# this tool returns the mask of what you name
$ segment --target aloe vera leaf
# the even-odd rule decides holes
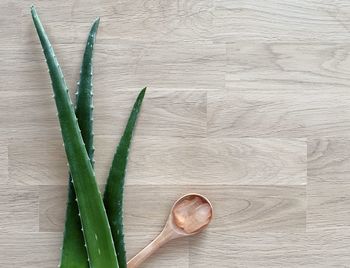
[[[95,175],[86,150],[80,131],[73,107],[63,75],[62,71],[59,65],[52,47],[34,7],[31,10],[33,21],[39,37],[48,66],[52,84],[56,106],[66,153],[73,180],[74,188],[76,193],[84,237],[87,249],[88,258],[90,267],[99,268],[119,268],[110,228],[104,207],[95,178]]]
[[[111,168],[110,169],[104,194],[104,202],[112,233],[117,255],[118,262],[120,268],[127,268],[127,264],[123,228],[123,193],[128,154],[134,129],[142,103],[145,94],[146,88],[143,88],[139,94],[135,102],[123,134],[115,153]]]
[[[83,233],[80,228],[82,228],[81,223],[79,216],[79,211],[78,206],[75,200],[76,196],[72,181],[71,180],[72,178],[69,174],[69,182],[68,197],[66,213],[66,217],[64,235],[63,244],[61,254],[61,260],[59,266],[61,268],[88,268],[89,266],[88,257],[86,249],[84,246],[85,243]]]
[[[92,167],[93,165],[93,157],[94,153],[93,140],[93,104],[92,100],[93,92],[92,78],[93,72],[92,63],[93,49],[99,22],[99,17],[93,23],[87,40],[80,73],[80,77],[77,88],[76,97],[76,107],[75,111],[82,136]],[[69,175],[68,182],[68,200],[67,205],[65,227],[63,244],[61,257],[60,268],[88,268],[89,266],[87,253],[84,244],[84,237],[81,228],[82,228],[80,219],[78,206],[75,200],[76,196],[71,175]]]

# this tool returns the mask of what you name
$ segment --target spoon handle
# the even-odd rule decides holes
[[[127,267],[130,268],[134,268],[138,267],[142,263],[156,251],[162,246],[168,242],[178,237],[176,233],[174,233],[172,229],[167,225],[166,225],[162,232],[148,245],[135,256],[127,263]]]

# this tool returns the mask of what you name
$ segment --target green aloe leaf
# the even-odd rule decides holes
[[[119,268],[110,228],[104,207],[95,178],[95,175],[83,141],[73,107],[63,75],[61,68],[59,66],[56,56],[34,7],[31,10],[33,21],[39,37],[47,63],[52,83],[58,116],[61,128],[62,136],[69,165],[77,198],[83,230],[84,238],[86,244],[90,267],[99,268]]]
[[[99,18],[94,21],[87,40],[81,68],[80,77],[78,84],[76,95],[76,107],[75,111],[87,153],[93,167],[93,157],[94,153],[93,140],[93,103],[92,101],[93,91],[92,81],[93,77],[92,58],[94,45],[99,24]],[[76,201],[76,196],[71,176],[69,174],[68,198],[66,214],[65,228],[60,267],[63,268],[88,268],[89,266],[87,253],[84,244],[84,237],[81,228],[82,228],[80,219],[78,206]]]
[[[127,268],[126,252],[125,250],[123,226],[123,193],[126,169],[129,149],[135,126],[145,93],[146,89],[145,87],[139,94],[136,100],[130,115],[122,137],[116,150],[107,181],[104,196],[104,202],[110,225],[117,254],[119,265],[120,268]]]

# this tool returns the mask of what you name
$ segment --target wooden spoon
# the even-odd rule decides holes
[[[127,268],[136,268],[163,245],[172,240],[178,238],[194,235],[198,233],[208,226],[213,216],[213,209],[209,200],[200,194],[191,193],[193,194],[187,194],[176,201],[173,206],[170,214],[162,232],[147,246],[127,263]]]

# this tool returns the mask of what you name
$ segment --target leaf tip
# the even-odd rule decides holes
[[[97,28],[99,25],[100,21],[100,17],[96,17],[98,18],[94,18],[96,19],[94,20],[92,28]]]
[[[32,16],[35,16],[36,14],[36,9],[34,4],[32,4],[31,7],[30,6]]]
[[[141,102],[143,100],[147,87],[144,87],[140,92],[138,96],[138,98]]]

